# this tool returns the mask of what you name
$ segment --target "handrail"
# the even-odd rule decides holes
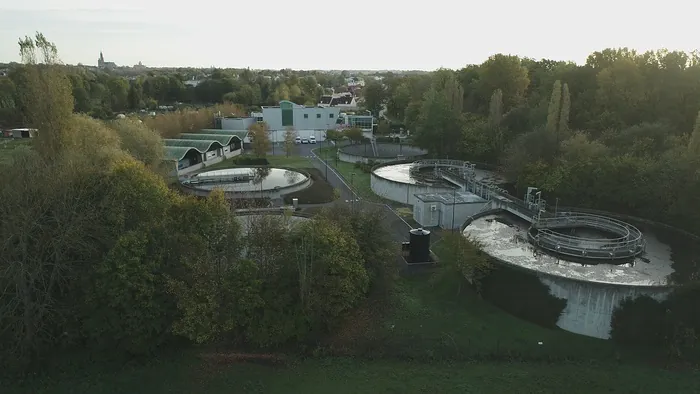
[[[609,238],[610,241],[616,240],[635,241],[642,238],[642,232],[635,227],[627,223],[615,219],[597,215],[577,214],[573,216],[560,216],[549,218],[543,218],[532,224],[537,229],[548,230],[563,225],[569,227],[573,224],[585,224],[591,227],[604,229],[617,234],[619,238]],[[561,238],[568,238],[577,239],[583,241],[592,241],[601,240],[598,238],[573,237],[561,234],[556,235]]]
[[[645,248],[645,243],[642,232],[633,225],[616,219],[598,215],[573,212],[567,212],[558,213],[552,217],[540,218],[534,222],[528,231],[528,236],[534,244],[545,249],[558,253],[576,257],[593,258],[617,259],[632,258],[643,252]],[[557,233],[553,229],[564,227],[570,227],[577,224],[609,231],[618,236],[611,238],[598,238],[580,237]]]
[[[608,245],[612,244],[623,245],[636,245],[640,243],[639,239],[630,240],[618,239],[586,239],[582,238],[578,239],[574,237],[561,236],[561,235],[551,231],[552,230],[541,230],[537,233],[539,237],[543,235],[550,239],[555,240],[560,243],[564,243],[573,245],[577,245],[583,242],[589,245],[593,244],[600,245]]]

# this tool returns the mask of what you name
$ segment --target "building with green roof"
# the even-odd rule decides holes
[[[242,151],[242,142],[240,137],[236,135],[210,135],[198,133],[184,133],[177,139],[164,139],[165,159],[176,162],[178,175],[189,173],[219,162],[227,158],[239,155]]]
[[[195,140],[212,140],[217,141],[226,148],[227,146],[231,150],[236,150],[242,148],[242,138],[237,135],[214,134],[194,133],[184,133],[180,135],[180,139]]]

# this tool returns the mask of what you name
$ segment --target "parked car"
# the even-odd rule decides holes
[[[316,140],[315,136],[311,136],[309,139],[309,143],[312,144],[316,144]]]
[[[307,144],[309,143],[309,139],[307,138],[303,138],[301,141],[302,144]]]

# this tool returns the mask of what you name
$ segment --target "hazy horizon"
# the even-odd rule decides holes
[[[350,5],[311,0],[292,2],[273,0],[261,7],[253,3],[235,4],[214,0],[208,0],[184,7],[160,0],[124,0],[117,6],[102,0],[66,0],[56,7],[50,0],[35,0],[28,4],[0,5],[0,32],[5,39],[0,40],[0,62],[19,61],[17,39],[39,31],[56,44],[63,62],[73,64],[96,65],[101,50],[106,59],[121,66],[132,66],[140,62],[149,67],[217,67],[226,68],[332,70],[432,70],[442,67],[457,69],[469,64],[480,64],[493,54],[503,53],[538,59],[566,60],[582,64],[590,53],[607,48],[627,47],[641,51],[660,49],[691,51],[697,48],[693,27],[694,12],[678,0],[665,1],[663,9],[626,0],[615,2],[597,0],[565,6],[552,0],[537,0],[527,3],[510,0],[491,4],[461,5],[443,0],[399,5],[359,0]]]

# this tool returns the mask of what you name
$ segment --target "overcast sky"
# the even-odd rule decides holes
[[[0,62],[19,61],[17,38],[40,31],[57,44],[61,59],[67,63],[96,64],[101,49],[106,60],[122,65],[134,65],[140,61],[146,66],[242,67],[280,69],[415,69],[432,70],[440,67],[459,68],[467,64],[480,63],[494,53],[507,53],[530,57],[584,62],[590,52],[604,48],[625,46],[641,50],[664,48],[690,51],[700,47],[695,19],[700,6],[691,1],[669,0],[654,2],[619,0],[558,1],[550,0],[499,0],[495,1],[421,0],[408,1],[366,0],[343,1],[311,0],[224,1],[220,0],[182,1],[146,0],[0,0]]]

